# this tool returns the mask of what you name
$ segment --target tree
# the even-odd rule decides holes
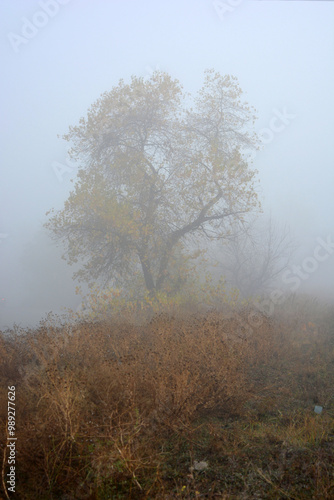
[[[241,101],[241,90],[235,77],[223,76],[208,69],[202,89],[194,99],[184,92],[179,82],[163,72],[155,72],[149,80],[133,77],[129,85],[122,80],[109,92],[104,93],[91,107],[86,118],[81,118],[78,125],[70,128],[64,138],[72,144],[69,154],[72,159],[80,162],[77,181],[62,211],[56,213],[52,210],[46,214],[52,214],[46,225],[55,239],[61,240],[67,245],[64,257],[71,264],[80,260],[84,265],[74,276],[92,283],[99,281],[121,287],[130,287],[136,279],[153,295],[167,287],[170,275],[175,273],[175,263],[193,257],[190,248],[204,239],[224,238],[234,223],[259,206],[254,185],[256,174],[248,165],[247,154],[259,145],[257,136],[249,131],[249,125],[254,123],[253,109]]]
[[[218,268],[223,275],[230,286],[235,287],[239,290],[241,297],[246,298],[256,295],[261,295],[270,291],[275,285],[275,283],[284,270],[288,268],[293,253],[295,249],[295,244],[291,238],[286,227],[281,228],[270,219],[261,219],[250,220],[240,228],[235,230],[233,235],[226,244],[221,247],[217,259],[219,263]]]

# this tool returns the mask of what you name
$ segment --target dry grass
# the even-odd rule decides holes
[[[15,385],[17,393],[17,490],[20,499],[35,499],[190,498],[333,498],[334,494],[334,388],[333,318],[309,316],[279,313],[275,320],[254,314],[253,310],[226,312],[217,311],[175,317],[162,313],[139,325],[125,320],[56,326],[51,320],[34,331],[2,334],[0,338],[1,416],[2,452],[5,444],[7,385]],[[207,461],[208,467],[201,471],[194,467],[195,461]],[[321,415],[314,414],[314,404],[325,408]]]

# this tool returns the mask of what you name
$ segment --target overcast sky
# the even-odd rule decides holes
[[[29,302],[27,271],[22,264],[26,251],[31,252],[36,234],[46,220],[45,212],[52,207],[61,208],[72,186],[70,179],[75,176],[75,167],[66,165],[66,143],[57,137],[67,132],[70,125],[75,125],[102,92],[110,90],[122,78],[128,81],[132,74],[147,77],[156,69],[164,70],[180,80],[186,90],[194,92],[202,85],[204,69],[213,68],[223,74],[233,74],[238,78],[246,100],[255,107],[259,118],[255,126],[263,138],[264,148],[255,156],[254,165],[259,171],[263,208],[276,219],[288,223],[301,246],[296,262],[312,257],[319,238],[334,240],[333,92],[334,84],[334,2],[316,1],[252,1],[172,0],[165,2],[154,0],[126,1],[104,0],[0,0],[2,73],[1,110],[1,141],[0,294],[7,298],[6,321],[15,309],[18,319],[24,321],[25,308],[47,308],[47,301],[39,301],[37,283],[33,301]],[[334,251],[329,246],[328,255],[314,270],[310,266],[306,282],[333,295],[334,271]],[[63,297],[57,284],[57,307],[75,298],[66,281]],[[41,294],[55,300],[51,282],[49,290],[43,289]]]

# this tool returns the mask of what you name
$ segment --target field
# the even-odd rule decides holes
[[[331,308],[305,301],[276,309],[273,317],[266,317],[249,308],[155,314],[144,321],[133,322],[126,316],[112,320],[57,325],[50,319],[34,330],[2,332],[0,337],[2,498],[39,499],[187,499],[196,498],[219,499],[334,499],[334,316]],[[16,387],[16,496],[4,489],[9,466],[6,429],[8,386]]]

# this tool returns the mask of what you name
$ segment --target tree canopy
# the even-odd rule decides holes
[[[90,108],[86,118],[81,118],[78,125],[71,127],[64,138],[71,143],[70,157],[81,163],[74,188],[61,211],[46,213],[50,216],[46,225],[55,239],[62,240],[66,247],[64,257],[69,263],[82,262],[82,269],[74,276],[91,283],[100,281],[121,287],[131,286],[135,279],[141,279],[144,287],[152,294],[167,287],[176,262],[190,255],[192,250],[204,240],[226,238],[236,221],[242,221],[245,215],[259,207],[255,186],[256,172],[249,164],[248,157],[251,150],[258,147],[258,140],[252,129],[255,118],[253,109],[241,101],[242,93],[236,78],[232,76],[222,76],[212,70],[207,70],[202,88],[194,97],[184,92],[180,83],[165,72],[155,72],[149,80],[134,76],[128,85],[122,80],[110,91],[103,94]]]

